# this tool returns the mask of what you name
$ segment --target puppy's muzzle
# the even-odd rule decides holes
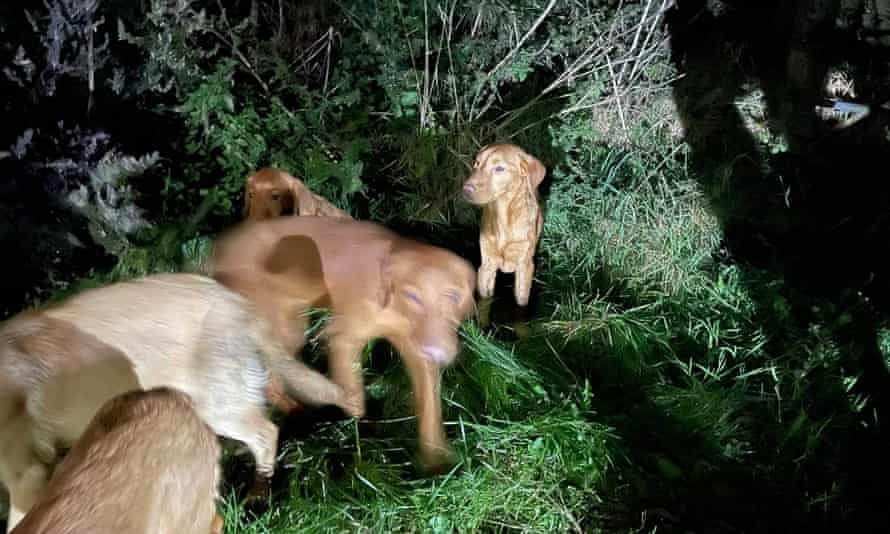
[[[441,336],[432,336],[427,338],[425,342],[418,343],[418,347],[423,358],[430,362],[443,366],[447,366],[454,362],[459,352],[459,345],[455,335],[455,339],[442,339]]]

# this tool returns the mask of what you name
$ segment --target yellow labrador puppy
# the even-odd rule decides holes
[[[221,450],[216,435],[197,415],[188,396],[177,390],[164,387],[143,391],[133,391],[117,396],[106,402],[54,472],[40,499],[13,530],[11,534],[58,534],[81,533],[108,534],[208,534],[221,531],[222,521],[216,511],[220,473],[219,463]]]
[[[270,375],[278,378],[293,397],[308,405],[334,404],[351,413],[341,389],[322,375],[286,353],[266,322],[247,300],[208,277],[190,274],[164,274],[87,290],[60,303],[19,314],[0,327],[0,480],[10,492],[10,511],[7,529],[11,530],[36,501],[62,451],[76,441],[102,404],[112,397],[131,390],[170,386],[190,395],[197,413],[218,435],[244,442],[255,458],[258,487],[274,472],[279,428],[268,419],[265,392]]]

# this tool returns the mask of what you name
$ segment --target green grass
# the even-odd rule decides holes
[[[457,437],[454,442],[462,462],[450,473],[436,480],[416,479],[405,463],[405,450],[392,444],[395,438],[369,438],[362,436],[357,445],[351,423],[330,425],[313,434],[311,440],[286,446],[281,463],[289,469],[289,486],[274,498],[279,503],[257,518],[247,516],[231,497],[224,506],[227,532],[448,532],[503,531],[548,532],[577,531],[585,511],[596,498],[596,488],[610,468],[614,438],[608,427],[591,423],[570,410],[537,415],[518,421],[485,420],[477,424],[458,419],[452,427]]]

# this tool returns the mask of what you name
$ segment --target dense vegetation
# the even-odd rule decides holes
[[[884,22],[855,1],[807,12],[805,1],[753,8],[742,2],[596,1],[341,0],[289,3],[278,0],[49,0],[29,7],[0,5],[2,113],[0,239],[12,270],[1,286],[5,315],[80,289],[157,271],[201,270],[214,235],[241,218],[243,179],[257,166],[280,165],[349,213],[460,253],[478,265],[478,210],[457,195],[477,149],[490,141],[511,140],[541,159],[549,169],[543,188],[545,219],[526,337],[515,334],[510,277],[501,276],[490,330],[470,321],[462,326],[463,353],[444,378],[445,421],[461,463],[444,477],[422,478],[414,468],[410,386],[385,342],[367,350],[368,416],[364,421],[288,421],[275,493],[264,507],[246,509],[238,504],[247,455],[230,458],[225,496],[226,532],[458,531],[599,532],[820,530],[886,521],[884,408],[886,332],[882,247],[887,247],[886,186],[871,185],[870,163],[886,167],[886,117],[878,107],[889,96],[879,38],[856,38]],[[872,103],[873,113],[858,125],[841,131],[811,112],[829,78],[831,95]],[[323,369],[323,349],[313,340],[304,356]]]

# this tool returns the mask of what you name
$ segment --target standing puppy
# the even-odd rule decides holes
[[[304,343],[304,333],[307,323],[303,313],[312,306],[331,309],[333,318],[325,330],[332,381],[342,387],[353,414],[364,414],[364,393],[360,354],[368,341],[385,337],[397,350],[412,380],[419,425],[421,458],[426,468],[435,472],[450,463],[452,452],[445,439],[441,413],[440,368],[453,362],[459,352],[458,327],[474,308],[475,272],[471,264],[448,250],[404,238],[376,223],[327,217],[285,217],[241,224],[217,240],[212,266],[215,279],[252,300],[267,317],[289,353],[295,353]]]
[[[480,234],[481,264],[478,271],[478,290],[481,297],[488,299],[493,295],[497,271],[516,274],[514,292],[517,305],[527,306],[534,273],[534,254],[542,230],[543,218],[538,197],[538,187],[544,179],[546,169],[539,160],[513,144],[493,144],[485,147],[479,151],[475,159],[473,172],[463,185],[463,195],[470,203],[483,206]]]
[[[113,396],[132,390],[168,386],[188,393],[199,416],[219,435],[243,442],[253,454],[259,488],[273,475],[279,428],[268,419],[265,392],[270,375],[278,378],[291,396],[309,405],[336,404],[349,412],[342,390],[319,373],[288,355],[249,301],[207,277],[188,274],[163,274],[86,290],[59,303],[19,314],[0,326],[0,480],[9,489],[10,510],[7,528],[11,529],[32,506],[64,449],[75,442],[103,403]]]
[[[208,534],[221,532],[221,520],[216,512],[220,471],[219,463],[221,450],[216,435],[196,414],[189,396],[177,390],[163,387],[144,391],[133,391],[114,397],[104,404],[53,474],[40,499],[13,530],[11,534]]]
[[[302,181],[282,170],[274,168],[263,168],[246,179],[244,217],[250,219],[261,219],[280,216],[289,212],[296,216],[324,216],[350,218],[348,214],[338,208],[322,197],[309,190]]]

